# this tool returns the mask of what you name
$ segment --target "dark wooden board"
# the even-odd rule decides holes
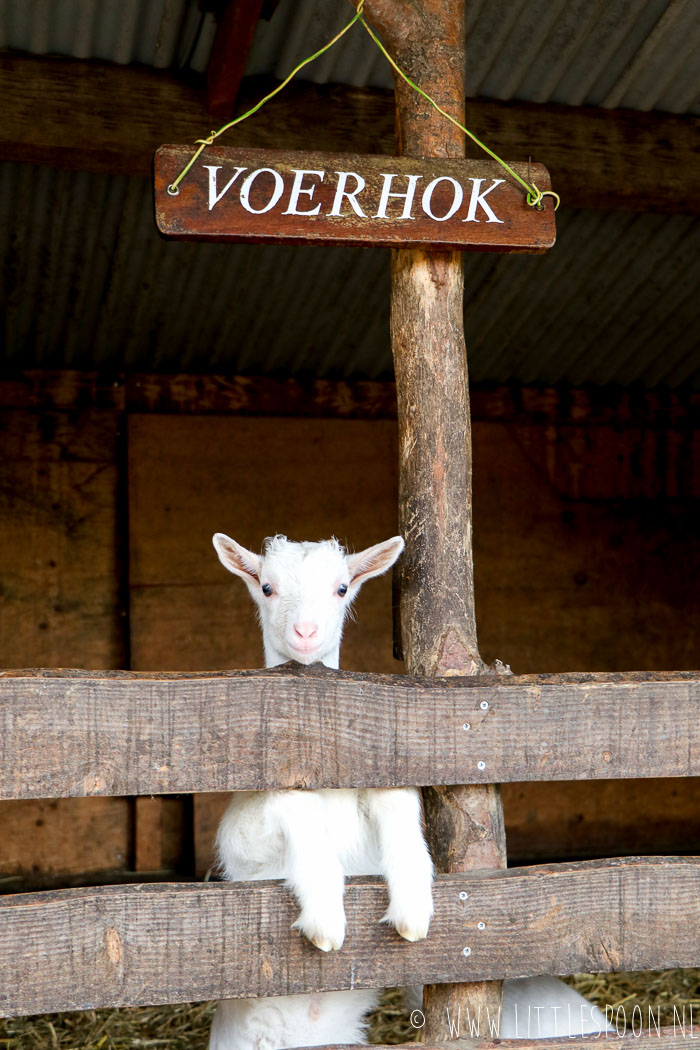
[[[349,418],[397,418],[395,383],[317,379],[301,381],[291,378],[189,374],[139,373],[105,375],[95,372],[24,370],[0,379],[0,408],[57,410],[95,408],[144,413],[215,414]],[[580,426],[611,423],[617,431],[633,426],[693,428],[700,413],[700,392],[689,390],[636,390],[560,387],[508,386],[476,383],[470,385],[470,408],[473,421],[515,422],[532,424],[556,423]]]
[[[191,146],[161,146],[155,154],[155,203],[157,227],[164,235],[193,240],[360,246],[379,244],[383,246],[539,253],[554,245],[555,237],[554,205],[549,197],[541,211],[527,205],[524,189],[495,161],[416,159],[401,157],[208,147],[179,185],[177,195],[166,192],[194,154]],[[513,170],[543,191],[550,189],[549,176],[544,166],[512,163]],[[342,195],[345,187],[352,199]]]
[[[52,396],[46,396],[45,383],[24,377],[3,381],[0,416],[0,667],[72,665],[102,668],[123,666],[125,656],[119,549],[119,418],[109,389],[98,391],[99,382],[82,383],[73,375],[50,382]],[[0,802],[0,878],[12,879],[7,888],[68,874],[120,869],[129,865],[131,808],[126,799],[56,799],[52,801]]]
[[[288,892],[278,883],[153,884],[39,892],[0,898],[0,1015],[292,993],[355,987],[470,981],[551,973],[667,968],[700,964],[700,858],[640,858],[437,876],[435,888],[436,912],[427,941],[409,944],[379,920],[386,907],[386,888],[380,879],[351,879],[344,895],[349,931],[340,952],[321,953],[290,928],[298,909]]]
[[[304,669],[283,668],[198,675],[85,674],[0,672],[0,797],[15,798],[150,794],[247,789],[383,786],[700,775],[699,673],[523,676],[432,679],[339,672],[322,668]]]
[[[430,1039],[420,1043],[421,1050],[597,1050],[601,1045],[601,1036],[533,1039],[493,1039],[480,1037],[474,1038],[463,1035],[447,1042]],[[697,1013],[693,1014],[693,1024],[690,1020],[690,1011],[688,1008],[684,1028],[681,1011],[676,1025],[658,1029],[654,1028],[652,1032],[640,1032],[639,1027],[632,1030],[630,1024],[625,1031],[621,1020],[619,1033],[608,1036],[614,1046],[622,1050],[688,1050],[689,1039],[697,1039]],[[319,1047],[315,1050],[352,1050],[349,1044]],[[393,1050],[393,1046],[374,1044],[374,1050]],[[459,1030],[463,1032],[469,1029],[463,1020]],[[481,1033],[485,1027],[482,1022]],[[646,1024],[647,1015],[643,1015]]]
[[[153,153],[166,132],[171,141],[193,142],[208,132],[213,124],[206,111],[206,93],[168,72],[141,67],[4,53],[0,60],[0,91],[3,101],[3,120],[0,126],[0,158],[9,160],[57,165],[80,170],[150,176]],[[566,206],[675,213],[700,211],[699,181],[696,176],[697,117],[596,107],[469,98],[467,126],[504,156],[535,157],[556,174],[557,187]],[[394,92],[336,84],[315,84],[294,81],[260,112],[231,131],[227,142],[258,148],[314,148],[331,152],[394,153]],[[277,85],[271,78],[244,78],[237,111],[244,112]]]

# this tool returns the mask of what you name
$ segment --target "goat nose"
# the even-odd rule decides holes
[[[294,623],[294,632],[301,638],[306,639],[312,639],[317,633],[318,629],[317,624],[309,621],[303,621],[305,622]]]

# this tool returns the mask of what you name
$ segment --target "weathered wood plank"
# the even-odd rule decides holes
[[[349,933],[340,952],[320,953],[290,928],[298,908],[288,892],[278,883],[158,884],[51,891],[0,898],[0,1014],[26,1014],[62,1010],[389,985],[471,981],[542,974],[690,966],[700,963],[700,858],[640,858],[438,876],[435,889],[436,911],[428,940],[409,945],[379,920],[386,907],[386,888],[379,879],[351,879],[345,897]]]
[[[211,119],[205,109],[205,92],[160,71],[92,62],[3,54],[0,64],[0,90],[3,100],[3,120],[0,126],[0,159],[52,164],[88,171],[150,175],[154,149],[162,143],[165,131],[169,139],[193,142],[211,129]],[[469,98],[468,126],[488,143],[497,143],[499,153],[527,159],[527,153],[556,173],[557,188],[567,206],[648,211],[699,213],[700,205],[696,167],[697,118],[658,113]],[[339,151],[393,154],[395,149],[393,93],[381,90],[298,82],[291,85],[253,118],[236,127],[235,142],[242,146]],[[238,99],[240,112],[262,98],[274,85],[269,79],[245,78]]]
[[[492,1039],[480,1037],[473,1038],[463,1035],[448,1042],[437,1043],[432,1040],[420,1043],[421,1050],[593,1050],[600,1046],[600,1036],[535,1039]],[[619,1033],[607,1037],[615,1040],[614,1045],[619,1050],[661,1050],[688,1050],[688,1039],[698,1039],[698,1028],[697,1011],[693,1016],[693,1022],[688,1008],[684,1027],[681,1011],[676,1025],[658,1029],[654,1028],[653,1033],[641,1032],[628,1026],[626,1030],[621,1027]],[[350,1050],[350,1044],[334,1045],[316,1048],[316,1050]],[[374,1044],[374,1050],[393,1050],[393,1046]],[[468,1025],[463,1021],[462,1032],[470,1030]],[[486,1026],[483,1022],[479,1030],[483,1036]]]
[[[153,794],[286,787],[343,787],[429,784],[496,783],[502,781],[604,779],[700,775],[700,673],[449,678],[436,680],[299,668],[288,665],[284,669],[161,676],[123,672],[0,672],[0,797],[15,798]]]
[[[234,149],[217,145],[207,149],[171,194],[169,190],[196,152],[193,146],[163,145],[156,151],[154,169],[156,225],[164,236],[205,241],[360,246],[418,247],[478,251],[543,252],[555,243],[554,202],[546,201],[541,211],[527,205],[525,190],[494,160],[436,159],[274,150]],[[521,179],[530,179],[542,190],[550,190],[549,172],[541,165],[533,165],[530,177],[527,163],[510,163]]]
[[[329,380],[319,379],[301,382],[292,378],[188,374],[138,373],[107,375],[95,372],[25,370],[0,380],[0,408],[58,410],[95,408],[144,413],[227,414],[265,416],[394,419],[397,413],[394,382]],[[561,387],[503,386],[488,384],[470,384],[471,417],[473,421],[536,424],[554,423],[575,426],[611,424],[618,430],[635,426],[692,428],[700,410],[700,393],[690,390],[634,390]]]
[[[52,800],[14,800],[0,803],[0,890],[7,891],[46,885],[65,885],[58,879],[80,874],[119,871],[129,867],[130,856],[131,802],[126,798],[68,798]]]
[[[0,666],[59,665],[78,663],[91,668],[119,667],[125,660],[118,543],[120,511],[118,416],[109,398],[105,404],[93,383],[91,389],[104,411],[97,410],[84,396],[76,396],[80,384],[55,381],[56,405],[42,401],[45,411],[0,409]],[[0,803],[0,876],[29,882],[77,872],[113,870],[128,866],[131,804],[123,799],[61,799],[49,802]],[[4,393],[27,397],[31,381],[0,382]],[[64,412],[66,396],[71,398],[70,410]]]

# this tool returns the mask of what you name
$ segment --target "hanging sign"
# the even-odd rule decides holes
[[[439,248],[507,252],[543,252],[556,241],[553,200],[546,197],[541,212],[527,205],[524,189],[495,161],[316,153],[213,147],[206,149],[178,186],[176,194],[167,192],[192,155],[192,147],[162,146],[155,154],[155,197],[157,226],[163,234],[184,239],[268,243]],[[514,164],[515,172],[542,191],[551,189],[548,172],[541,164]]]

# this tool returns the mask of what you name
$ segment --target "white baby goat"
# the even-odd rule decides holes
[[[383,920],[412,942],[426,937],[432,913],[432,863],[422,834],[419,792],[414,788],[393,789],[237,792],[222,819],[217,838],[222,869],[228,880],[285,879],[302,909],[294,925],[323,952],[340,948],[345,937],[344,882],[345,875],[383,875],[388,885],[389,906]],[[219,532],[212,539],[223,566],[244,580],[259,610],[267,667],[293,660],[306,665],[317,661],[337,669],[343,625],[349,606],[365,581],[390,569],[404,548],[399,536],[349,556],[335,540],[296,544],[279,535],[267,540],[261,557]],[[339,1043],[356,1044],[363,1040],[366,1014],[376,1005],[379,993],[372,989],[219,1002],[211,1031],[210,1050],[268,1050]],[[603,1030],[605,1019],[580,996],[552,977],[505,982],[501,1036],[578,1034]],[[529,1008],[538,1009],[528,1033]]]

